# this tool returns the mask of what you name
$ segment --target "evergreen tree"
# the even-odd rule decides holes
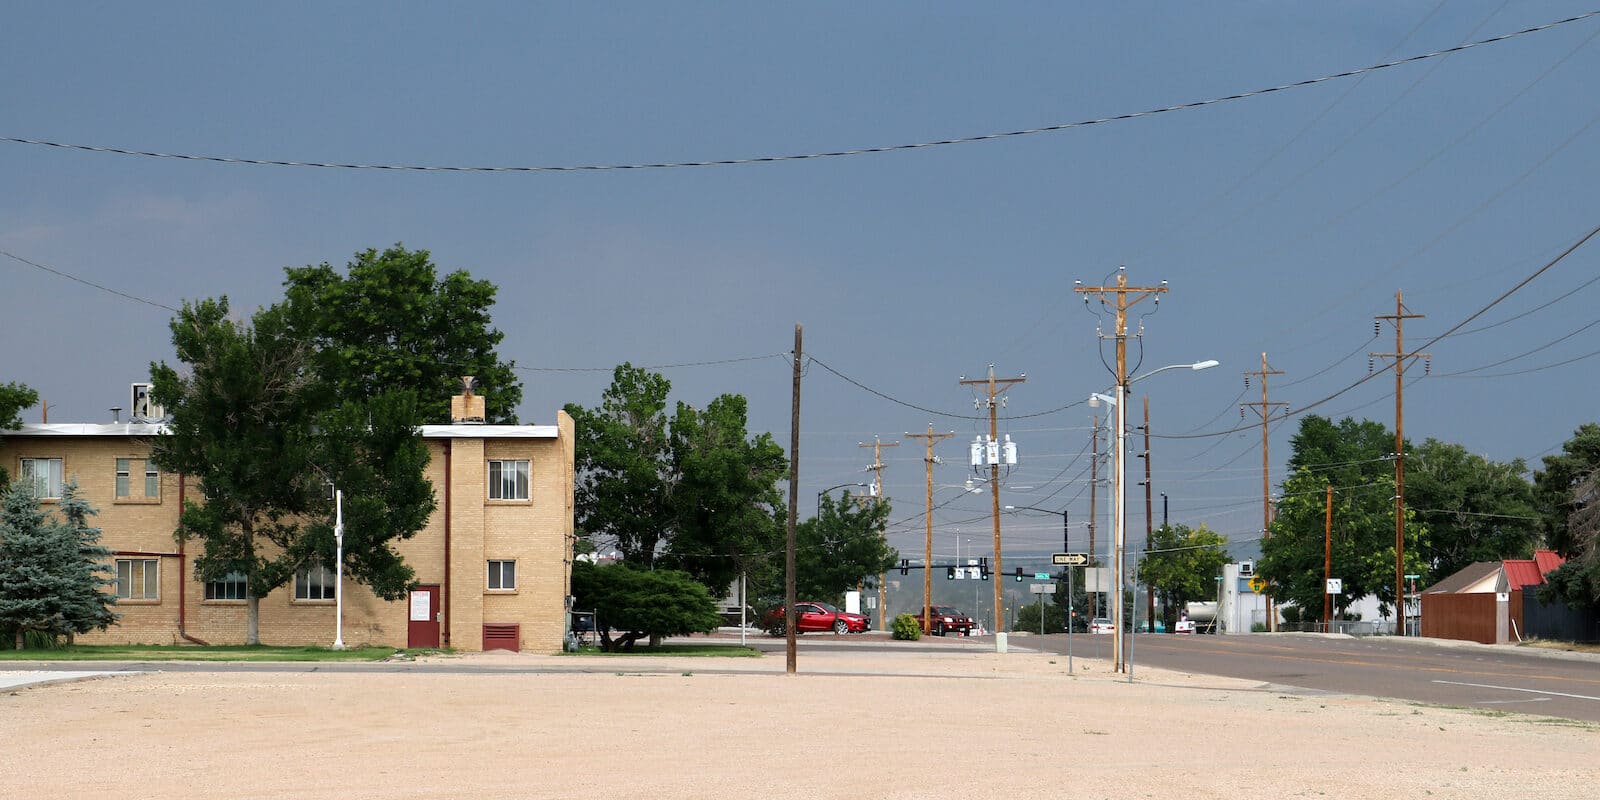
[[[111,581],[105,574],[110,551],[98,544],[99,530],[88,525],[87,518],[96,512],[79,496],[75,480],[65,484],[59,507],[64,520],[52,520],[42,509],[31,485],[23,482],[6,490],[0,512],[0,628],[11,631],[17,649],[22,649],[26,632],[35,631],[54,637],[105,629],[117,619],[111,609],[116,597],[104,590]]]

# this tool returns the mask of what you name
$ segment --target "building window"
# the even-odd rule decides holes
[[[144,490],[146,498],[158,498],[160,494],[159,484],[160,474],[155,465],[146,459],[144,467],[144,472],[145,486]]]
[[[515,560],[489,560],[488,565],[488,579],[487,588],[491,590],[512,590],[516,589],[515,570]]]
[[[529,484],[530,462],[526,460],[497,460],[488,462],[488,484],[489,498],[497,500],[529,500]]]
[[[63,460],[59,458],[22,458],[20,472],[23,479],[33,481],[37,497],[57,499],[61,497],[63,478]]]
[[[115,496],[119,498],[129,498],[131,459],[123,458],[117,458],[116,463]]]
[[[159,600],[159,578],[158,559],[117,559],[115,563],[116,571],[116,595],[119,600]]]
[[[137,497],[148,499],[159,499],[159,471],[150,461],[130,458],[116,458],[115,463],[116,470],[115,483],[115,497],[119,500],[131,500]],[[141,465],[143,477],[142,494],[135,495],[132,490],[132,480],[135,464]]]
[[[295,576],[295,588],[294,599],[299,600],[335,600],[336,580],[335,572],[319,564],[298,571]]]
[[[247,585],[247,577],[241,572],[230,572],[221,579],[206,582],[204,596],[205,600],[243,600],[247,599],[246,589]]]

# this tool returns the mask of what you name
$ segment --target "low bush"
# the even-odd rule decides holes
[[[921,630],[918,618],[914,614],[905,613],[897,616],[892,622],[892,638],[896,640],[904,640],[915,641],[921,638]]]

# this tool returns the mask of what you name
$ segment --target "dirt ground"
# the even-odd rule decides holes
[[[1278,798],[1289,797],[1594,798],[1600,777],[1600,730],[1595,725],[1342,696],[1296,694],[1229,679],[1140,670],[1131,685],[1108,673],[1106,663],[1078,658],[1074,677],[1060,656],[1017,653],[802,653],[799,676],[784,676],[784,659],[630,659],[493,654],[462,657],[483,666],[593,667],[590,674],[155,673],[20,689],[0,694],[0,798],[215,797],[246,798],[935,798]]]

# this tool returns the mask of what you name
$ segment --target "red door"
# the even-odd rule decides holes
[[[408,648],[440,648],[440,587],[436,585],[424,585],[414,588],[410,593],[408,607]]]

